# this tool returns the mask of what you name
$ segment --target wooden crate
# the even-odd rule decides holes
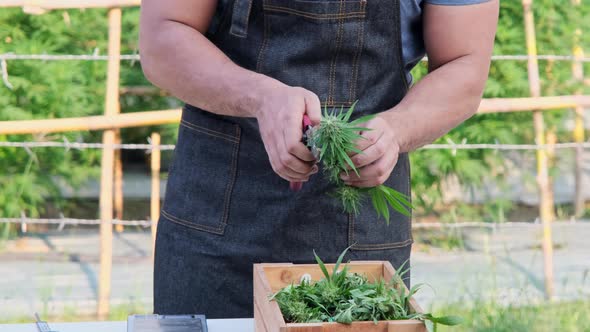
[[[299,283],[303,274],[309,274],[314,281],[319,280],[323,275],[318,265],[314,264],[299,264],[283,263],[267,264],[254,264],[254,308],[255,332],[343,332],[426,332],[425,324],[421,321],[415,320],[381,321],[376,324],[372,322],[354,322],[350,325],[334,323],[309,323],[305,324],[285,323],[279,307],[276,301],[270,301],[269,296],[286,286],[295,283]],[[350,271],[366,275],[371,283],[379,279],[390,280],[396,271],[388,261],[359,261],[347,263]],[[412,297],[410,303],[411,309],[415,312],[424,312]],[[326,264],[329,271],[333,270],[334,264]]]

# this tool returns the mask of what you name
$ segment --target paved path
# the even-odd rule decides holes
[[[93,313],[96,305],[99,239],[97,233],[61,233],[39,236],[28,236],[8,243],[0,255],[0,321],[13,317],[26,317],[36,311],[42,313],[80,315]],[[492,296],[503,302],[522,302],[527,303],[543,299],[543,259],[541,250],[530,245],[538,236],[538,230],[533,231],[529,228],[506,228],[492,234],[492,246],[478,246],[484,237],[477,232],[469,236],[472,250],[449,252],[435,250],[414,252],[412,258],[412,283],[426,283],[436,290],[436,294],[427,286],[417,297],[419,302],[425,307],[457,301],[471,301]],[[112,306],[133,305],[148,312],[152,305],[152,266],[150,233],[146,232],[127,232],[115,235],[112,283]],[[556,295],[564,299],[590,297],[590,223],[555,227],[554,232],[558,247],[554,255]]]

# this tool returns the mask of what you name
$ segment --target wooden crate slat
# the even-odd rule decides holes
[[[309,323],[307,324],[287,324],[285,328],[281,328],[280,332],[324,332],[326,331],[323,323]]]
[[[261,266],[273,292],[275,292],[293,283],[297,284],[300,283],[301,277],[305,274],[311,275],[312,280],[317,281],[323,277],[322,271],[320,269],[317,264],[299,264],[295,265],[283,264],[265,264]],[[347,264],[350,272],[356,272],[362,274],[366,274],[370,281],[374,281],[382,276],[383,266],[383,262],[351,262]],[[334,264],[326,264],[327,269],[331,272],[334,268]]]
[[[397,321],[389,322],[387,332],[427,332],[426,326],[423,322],[415,320],[401,320]]]
[[[254,314],[255,328],[255,332],[268,332],[265,325],[264,321],[264,317],[261,313],[258,305],[255,302],[254,307]]]
[[[260,311],[261,316],[264,320],[264,322],[267,332],[278,332],[281,328],[286,326],[285,322],[282,315],[279,307],[276,301],[270,301],[268,297],[272,292],[268,281],[264,275],[264,271],[260,265],[255,264],[253,269],[254,291],[254,305],[257,306]]]

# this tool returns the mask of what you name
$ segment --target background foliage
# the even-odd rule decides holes
[[[106,81],[106,61],[22,61],[8,61],[9,82],[13,85],[13,90],[0,85],[0,120],[17,120],[70,117],[102,114]],[[58,207],[62,203],[56,182],[60,179],[75,187],[90,178],[95,178],[99,176],[100,150],[67,150],[54,148],[40,148],[29,151],[19,148],[1,148],[0,161],[3,170],[0,175],[0,216],[17,217],[24,213],[28,216],[36,217],[42,214],[47,200]],[[33,54],[90,54],[94,52],[105,55],[108,36],[107,11],[101,9],[56,11],[37,16],[25,14],[19,9],[3,9],[0,13],[0,53]],[[123,10],[121,53],[128,54],[137,52],[139,8]],[[93,142],[101,142],[101,132],[80,132],[31,137],[24,135],[5,137],[0,136],[0,140],[18,141],[39,140],[61,140]],[[169,98],[124,96],[121,100],[121,107],[123,112],[166,108],[171,106]],[[147,85],[138,62],[121,62],[121,86]],[[123,131],[123,142],[144,142],[152,128]],[[158,130],[164,134],[164,140],[171,141],[175,131],[166,127]]]
[[[501,188],[507,171],[505,160],[506,154],[487,150],[422,150],[411,154],[413,196],[419,208],[418,214],[435,214],[444,220],[455,221],[459,219],[500,221],[513,204],[505,198],[492,198],[482,207],[475,210],[459,203],[446,210],[435,209],[442,199],[442,180],[449,177],[455,177],[465,187],[475,189],[481,186],[484,179],[493,179]],[[569,1],[534,0],[534,9],[538,54],[571,55],[574,43],[574,30],[579,27],[584,32],[590,27],[589,13],[590,6],[584,5],[574,8]],[[532,116],[530,112],[478,115],[470,119],[434,143],[462,142],[473,143],[534,143],[534,134]],[[484,95],[488,98],[513,97],[530,97],[526,61],[493,61]],[[501,10],[495,44],[494,54],[503,55],[526,54],[526,48],[522,5],[520,1],[501,1]],[[571,61],[539,61],[542,90],[542,95],[551,95],[570,94],[582,86],[572,81]],[[557,131],[559,141],[572,141],[571,130],[564,127],[566,120],[572,118],[573,112],[554,111],[545,113],[546,127]],[[418,79],[426,73],[426,64],[421,64],[413,70],[414,77]],[[590,36],[582,34],[580,41],[580,45],[590,46]],[[519,152],[534,157],[532,152]],[[530,181],[534,181],[534,176],[530,176]],[[586,72],[590,69],[586,63]]]
[[[0,120],[9,120],[97,115],[103,113],[106,61],[79,61],[55,62],[31,61],[8,61],[9,80],[15,88],[0,87]],[[31,217],[43,215],[48,200],[59,208],[61,202],[56,181],[62,179],[74,186],[79,185],[89,178],[97,178],[100,155],[98,150],[66,151],[62,149],[39,148],[31,151],[13,148],[0,148],[0,189],[0,217],[18,217],[22,212]],[[3,9],[0,13],[0,53],[33,54],[37,53],[60,54],[91,54],[97,50],[101,55],[106,53],[107,29],[107,10],[79,10],[57,11],[38,16],[26,15],[19,9]],[[441,214],[436,209],[442,200],[441,180],[453,176],[466,187],[482,186],[482,179],[493,177],[500,182],[506,174],[502,155],[486,150],[462,150],[456,151],[427,150],[413,153],[412,157],[414,198],[420,215],[437,214],[441,219],[454,220],[458,218],[491,219],[498,220],[512,204],[505,199],[492,200],[477,211],[459,204]],[[586,30],[590,28],[588,16],[590,6],[572,7],[569,0],[535,0],[535,15],[539,54],[571,54],[575,27]],[[444,137],[438,142],[501,143],[533,143],[532,117],[530,113],[483,115],[472,118]],[[520,97],[529,95],[525,61],[498,61],[493,63],[485,93],[485,97]],[[496,41],[495,54],[526,54],[521,1],[502,1],[499,27]],[[568,94],[579,88],[571,79],[571,63],[540,61],[543,90],[544,95]],[[137,53],[139,8],[123,10],[123,29],[122,54]],[[123,112],[167,108],[177,105],[172,98],[125,96],[120,100]],[[0,137],[0,140],[19,141],[34,140],[62,140],[96,142],[101,140],[100,133],[59,134],[33,138],[25,136]],[[147,85],[138,62],[122,62],[121,86]],[[563,125],[566,118],[571,117],[571,112],[552,112],[546,117],[549,127],[554,127],[562,141],[569,141],[571,135]],[[143,143],[153,128],[123,130],[123,141]],[[175,135],[174,125],[157,129],[164,134],[163,143],[174,143]],[[413,72],[417,80],[425,74],[425,64],[419,64]],[[590,45],[590,35],[581,35],[581,45]]]

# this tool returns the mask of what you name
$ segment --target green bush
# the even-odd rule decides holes
[[[483,178],[495,178],[500,185],[507,174],[503,155],[493,150],[420,150],[411,154],[413,195],[418,208],[417,215],[434,213],[441,200],[441,181],[450,176],[455,176],[463,186],[477,190]],[[566,55],[572,54],[575,28],[579,28],[586,32],[590,27],[590,22],[587,18],[590,11],[590,5],[573,7],[570,1],[535,0],[534,4],[535,26],[539,54],[549,54]],[[483,143],[534,144],[534,134],[532,113],[528,112],[515,113],[476,115],[434,143]],[[484,94],[488,98],[513,97],[530,97],[526,61],[502,61],[493,61]],[[498,28],[495,44],[494,54],[504,55],[527,54],[526,48],[522,5],[520,1],[502,1]],[[543,95],[557,95],[570,94],[582,86],[572,81],[571,62],[565,61],[541,61],[539,63]],[[572,141],[572,134],[563,127],[564,119],[572,118],[572,111],[545,112],[546,128],[555,128],[559,141]],[[483,210],[499,211],[496,207],[501,207],[504,214],[510,210],[510,204],[504,198],[487,201],[488,208]],[[421,64],[412,71],[417,80],[426,73],[426,64]],[[590,45],[590,35],[583,33],[580,45]],[[497,221],[493,213],[485,213],[474,220],[487,220],[490,215]],[[466,209],[464,214],[456,217],[464,220],[474,216]],[[535,151],[519,152],[533,156]]]
[[[58,61],[14,60],[8,62],[9,80],[13,87],[0,86],[0,120],[20,120],[85,116],[103,114],[106,79],[106,61]],[[42,214],[48,200],[59,206],[61,202],[57,184],[60,179],[75,187],[90,178],[99,176],[100,150],[67,150],[59,148],[36,148],[28,150],[20,148],[0,148],[0,159],[2,163],[0,178],[0,216],[17,217],[24,213],[28,216],[36,217]],[[107,11],[99,9],[56,11],[37,16],[25,14],[19,9],[3,9],[0,13],[0,53],[33,54],[91,54],[96,51],[106,55],[108,34]],[[137,53],[139,8],[124,10],[122,21],[122,54]],[[22,135],[0,136],[1,141],[61,140],[93,142],[101,142],[101,132],[77,132],[46,135]],[[126,112],[139,110],[162,109],[176,106],[169,98],[124,96],[121,100],[121,109]],[[147,85],[138,62],[121,62],[121,85]],[[123,141],[146,143],[145,139],[153,128],[144,128],[136,130],[123,130]],[[165,142],[175,136],[169,125],[158,129],[164,133]]]

